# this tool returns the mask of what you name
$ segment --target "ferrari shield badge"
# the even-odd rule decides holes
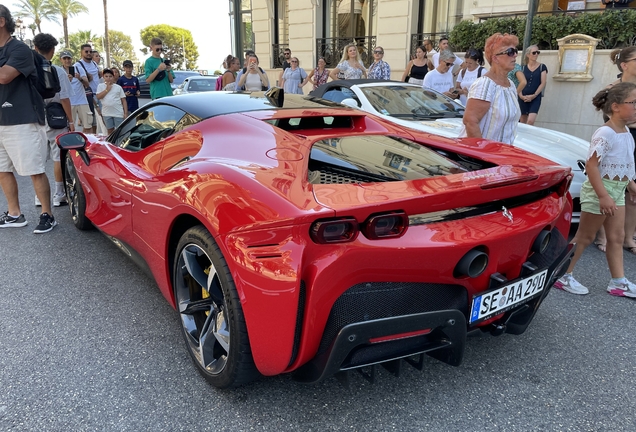
[[[503,216],[507,218],[512,224],[513,221],[513,216],[511,212],[504,206],[502,206],[502,208]]]

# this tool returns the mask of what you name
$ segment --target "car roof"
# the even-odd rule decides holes
[[[202,74],[196,71],[187,71],[177,70],[173,70],[174,73],[177,74],[191,76],[199,75],[200,76],[204,76]]]
[[[371,85],[402,85],[416,87],[422,87],[412,84],[406,83],[399,81],[388,80],[372,79],[352,79],[350,80],[337,80],[329,82],[320,86],[311,92],[309,93],[314,96],[320,97],[330,90],[337,88],[345,87],[349,88],[356,85],[358,86]]]
[[[338,108],[344,110],[353,110],[340,104],[311,96],[291,94],[285,94],[283,106],[279,108],[272,99],[265,96],[265,92],[231,92],[215,91],[165,97],[144,106],[149,108],[156,105],[167,104],[173,106],[202,119],[220,115],[242,112],[307,108]]]
[[[187,78],[205,79],[218,79],[218,76],[216,75],[201,75],[199,76],[195,76],[189,77]]]

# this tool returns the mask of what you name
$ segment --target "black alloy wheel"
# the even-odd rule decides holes
[[[187,348],[199,372],[214,386],[220,388],[235,387],[253,380],[259,375],[252,358],[246,326],[239,298],[226,262],[210,233],[202,226],[197,226],[186,231],[180,240],[175,255],[174,278],[174,295]]]
[[[90,220],[85,216],[86,204],[86,198],[77,174],[72,158],[70,154],[66,154],[65,161],[64,181],[69,210],[74,224],[79,230],[90,230],[93,226]]]

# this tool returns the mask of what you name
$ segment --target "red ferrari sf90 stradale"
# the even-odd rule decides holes
[[[361,111],[340,107],[321,99],[284,94],[278,88],[265,94],[229,94],[218,92],[170,97],[155,101],[139,109],[107,138],[71,133],[59,136],[66,188],[74,224],[80,229],[96,227],[153,276],[164,296],[177,310],[188,350],[198,369],[215,387],[234,387],[262,375],[289,373],[302,382],[314,382],[344,371],[382,364],[396,373],[403,359],[421,368],[424,353],[454,366],[461,363],[467,334],[474,331],[520,334],[525,331],[555,280],[565,271],[573,250],[567,239],[573,205],[567,192],[572,176],[569,169],[507,145],[476,139],[454,140],[406,129]]]

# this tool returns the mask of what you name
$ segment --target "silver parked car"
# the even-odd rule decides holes
[[[215,90],[216,83],[218,76],[214,75],[208,76],[195,76],[187,77],[178,87],[173,90],[173,95],[177,95],[181,94],[202,92],[213,91]]]

